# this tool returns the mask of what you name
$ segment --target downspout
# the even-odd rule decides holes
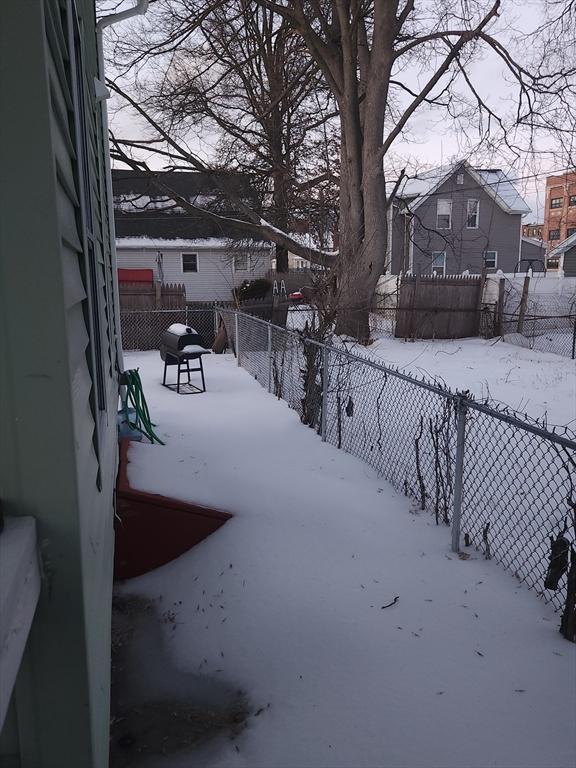
[[[107,199],[112,275],[114,294],[114,310],[116,322],[116,344],[118,373],[122,373],[124,369],[121,333],[118,276],[112,183],[108,126],[107,100],[111,95],[105,86],[103,42],[103,29],[135,16],[145,14],[148,9],[149,0],[137,0],[136,6],[121,12],[104,16],[97,22],[96,29],[99,80],[95,81],[96,99],[101,102],[101,113]]]

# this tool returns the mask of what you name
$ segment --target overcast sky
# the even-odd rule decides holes
[[[431,168],[469,155],[469,150],[478,132],[478,125],[467,125],[468,139],[462,131],[454,129],[449,118],[427,109],[418,112],[410,125],[410,139],[398,141],[394,146],[394,164],[399,169],[407,164],[409,168]],[[544,139],[540,142],[539,149],[549,151],[535,157],[527,153],[518,160],[496,153],[470,157],[473,163],[487,167],[501,167],[513,179],[533,212],[525,220],[541,220],[544,199],[545,175],[558,170],[560,159],[555,155],[553,146]],[[510,111],[515,91],[506,72],[504,63],[494,52],[487,50],[466,69],[468,74],[481,96],[502,112]],[[497,25],[510,41],[511,50],[515,45],[520,49],[529,41],[521,35],[533,30],[542,19],[542,3],[538,0],[523,1],[503,0]],[[142,135],[142,125],[125,111],[117,114],[111,108],[112,126],[121,135]],[[202,156],[208,157],[214,153],[215,136],[205,135],[191,147]],[[412,88],[429,76],[425,66],[419,71],[413,70],[403,75]],[[532,52],[528,49],[523,53],[528,58]],[[127,22],[121,29],[126,31]]]

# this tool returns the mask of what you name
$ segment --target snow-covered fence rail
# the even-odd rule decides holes
[[[435,516],[437,523],[452,527],[453,550],[459,551],[462,542],[483,552],[486,557],[494,558],[558,608],[565,603],[566,575],[561,578],[557,591],[543,590],[549,562],[549,537],[556,537],[575,513],[569,503],[576,498],[576,438],[568,429],[550,429],[525,417],[473,399],[468,393],[455,393],[434,382],[419,379],[339,347],[322,344],[297,332],[275,326],[244,313],[220,309],[240,364],[269,391],[287,402],[299,415],[303,423],[316,430],[322,439],[366,461],[393,485]],[[567,535],[574,539],[574,526],[570,525]]]

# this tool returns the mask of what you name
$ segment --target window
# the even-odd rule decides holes
[[[497,266],[497,251],[484,251],[484,266],[488,269],[495,269]]]
[[[479,200],[467,200],[467,211],[466,228],[473,229],[478,228],[479,218]]]
[[[570,195],[569,198],[568,205],[571,206],[576,206],[576,194],[572,195]]]
[[[550,229],[548,235],[548,239],[551,241],[560,239],[560,229]]]
[[[576,227],[569,227],[567,230],[566,236],[567,238],[571,236],[576,233]]]
[[[247,271],[249,268],[249,259],[248,254],[244,253],[234,254],[234,271]]]
[[[432,255],[431,270],[432,274],[435,274],[441,276],[445,276],[446,262],[446,252],[433,252]]]
[[[551,209],[555,209],[562,208],[563,202],[563,198],[561,197],[554,197],[556,198],[551,198],[550,203],[550,207]]]
[[[437,205],[437,229],[451,229],[452,200],[438,200]]]
[[[464,174],[462,173],[458,173],[456,179],[456,183],[459,185],[463,185],[464,181]]]
[[[195,253],[182,253],[182,272],[198,272],[198,255]]]
[[[550,269],[558,269],[560,264],[560,258],[558,257],[552,257],[547,260],[547,268]]]

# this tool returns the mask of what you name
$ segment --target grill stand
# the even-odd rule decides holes
[[[177,392],[179,394],[193,394],[204,393],[206,390],[202,359],[202,355],[188,355],[178,356],[166,353],[164,364],[163,386]],[[177,383],[166,384],[167,367],[172,365],[177,365],[178,369],[177,374]],[[202,388],[191,383],[190,374],[194,372],[201,372]],[[195,368],[190,368],[190,360],[198,360],[200,366]],[[183,373],[187,375],[187,382],[181,384],[181,377]]]

